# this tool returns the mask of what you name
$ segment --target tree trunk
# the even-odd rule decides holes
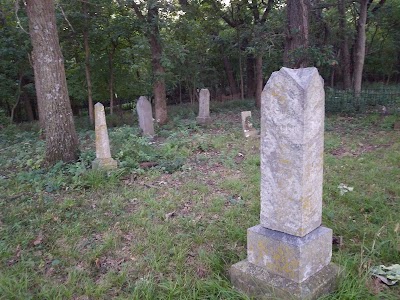
[[[155,116],[156,122],[162,125],[166,123],[168,119],[167,112],[166,95],[165,74],[165,70],[161,63],[162,47],[159,38],[158,27],[156,32],[151,33],[149,39],[151,48],[153,73],[154,77],[153,89],[155,100]]]
[[[247,86],[247,90],[246,97],[249,98],[254,98],[255,96],[256,83],[255,80],[255,59],[253,54],[248,54],[247,57],[246,64]]]
[[[46,130],[45,117],[45,109],[43,106],[45,105],[44,101],[40,101],[39,99],[39,95],[44,95],[44,94],[41,89],[41,80],[36,79],[36,78],[40,78],[41,74],[39,74],[39,68],[35,68],[34,65],[34,52],[33,50],[30,56],[31,56],[32,65],[34,72],[34,77],[35,79],[34,86],[36,93],[37,115],[39,122],[39,126],[41,130],[41,138],[42,140],[45,136],[44,135]]]
[[[221,54],[223,58],[223,60],[224,66],[228,81],[230,89],[230,93],[231,95],[238,94],[238,89],[234,76],[233,70],[229,60],[228,59],[225,55]]]
[[[243,101],[244,97],[244,86],[243,73],[242,62],[241,49],[240,36],[240,32],[238,27],[237,30],[237,39],[239,60],[239,64],[240,82],[240,92],[241,98]]]
[[[88,23],[87,18],[88,20],[87,2],[83,2],[83,11],[85,19],[85,27],[83,33],[84,44],[85,56],[85,71],[87,84],[88,100],[88,108],[90,124],[93,125],[94,123],[94,114],[93,109],[92,90],[91,75],[90,70],[90,54],[88,28]]]
[[[31,122],[35,120],[34,114],[30,98],[24,93],[23,95],[23,99],[24,105],[25,110],[28,121]]]
[[[19,77],[18,86],[16,94],[16,99],[15,103],[12,108],[11,110],[10,123],[12,124],[14,120],[15,111],[19,103],[21,98],[22,82],[23,75],[21,74]]]
[[[114,107],[114,92],[113,88],[114,84],[114,77],[113,62],[113,58],[115,50],[114,48],[113,51],[109,53],[108,57],[109,71],[109,85],[110,103],[110,115],[114,114],[113,113]]]
[[[262,70],[263,64],[263,59],[262,54],[259,54],[256,58],[256,82],[255,101],[256,107],[261,108],[261,96],[263,88],[263,68]]]
[[[347,90],[351,89],[351,64],[349,48],[348,41],[347,32],[345,6],[345,0],[338,0],[339,24],[339,34],[341,38],[341,68],[343,79],[343,89]]]
[[[131,4],[138,18],[147,24],[146,36],[149,41],[151,50],[153,75],[154,78],[153,89],[155,100],[155,118],[157,123],[161,124],[165,124],[168,120],[166,95],[165,74],[165,70],[161,63],[162,53],[162,48],[158,24],[159,24],[159,3],[155,0],[149,0],[147,3],[147,18],[143,15],[139,6],[134,0]]]
[[[308,62],[308,58],[307,51],[309,43],[309,20],[308,16],[309,6],[308,0],[287,0],[287,29],[284,54],[284,65],[287,67],[298,68],[307,66]],[[295,56],[293,55],[295,50],[296,50]]]
[[[35,74],[35,83],[40,88],[36,89],[40,112],[40,118],[44,121],[46,140],[46,157],[47,163],[52,164],[60,160],[67,162],[76,160],[78,155],[78,141],[73,118],[67,87],[62,53],[60,48],[57,30],[53,0],[26,0],[26,6],[29,23],[30,33],[33,50],[33,63]]]
[[[355,94],[357,95],[361,92],[362,80],[363,69],[365,57],[366,35],[366,28],[368,5],[368,0],[361,0],[360,3],[359,17],[357,23],[357,35],[355,45],[354,71],[353,78],[353,86]]]

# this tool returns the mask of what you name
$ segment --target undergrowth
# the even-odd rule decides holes
[[[230,266],[246,257],[246,229],[259,223],[260,164],[259,139],[244,140],[241,130],[240,110],[252,110],[255,128],[259,128],[259,113],[249,101],[211,107],[213,122],[209,127],[198,126],[195,121],[196,111],[188,106],[180,111],[178,106],[170,109],[170,123],[156,129],[157,136],[153,140],[140,136],[137,126],[125,125],[109,128],[112,155],[119,163],[118,169],[109,171],[91,170],[91,163],[95,158],[93,130],[83,121],[77,123],[85,124],[79,131],[81,154],[76,163],[66,164],[60,162],[49,168],[43,168],[45,146],[37,126],[6,126],[0,133],[0,299],[249,299],[231,287],[227,273]],[[375,265],[400,263],[399,206],[400,184],[400,140],[392,124],[399,121],[397,116],[368,115],[364,116],[331,116],[326,119],[323,210],[323,225],[333,229],[335,237],[342,236],[343,244],[333,248],[333,262],[342,267],[339,291],[322,299],[399,299],[400,293],[398,285],[389,288],[371,279],[369,268]],[[341,183],[354,189],[341,194]]]

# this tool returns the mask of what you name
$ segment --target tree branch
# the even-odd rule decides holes
[[[372,9],[372,12],[373,14],[382,7],[386,0],[380,0],[378,4]]]
[[[257,0],[252,0],[250,7],[253,13],[254,18],[255,22],[259,22],[260,18],[260,16],[258,6]]]
[[[268,15],[272,8],[273,3],[274,5],[274,0],[268,0],[267,6],[264,12],[260,21],[260,23],[265,23]]]
[[[138,5],[139,4],[135,4],[137,3],[133,0],[132,2],[132,6],[136,14],[141,20],[145,20],[145,18],[143,14],[142,14]]]

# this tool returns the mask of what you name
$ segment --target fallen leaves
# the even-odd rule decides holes
[[[338,187],[338,189],[340,190],[340,194],[342,197],[345,193],[349,192],[351,192],[355,189],[354,188],[346,185],[342,183],[340,183]]]
[[[18,262],[21,256],[21,249],[20,245],[18,245],[15,250],[13,257],[8,262],[8,266],[11,266]]]
[[[43,234],[40,232],[36,238],[33,242],[33,245],[36,246],[40,245],[43,241]]]
[[[165,214],[165,221],[167,221],[171,219],[172,217],[176,216],[176,212],[174,211],[173,211],[172,212]]]
[[[386,267],[385,265],[381,265],[377,266],[371,268],[370,272],[371,272],[373,276],[378,278],[384,283],[389,286],[396,284],[400,279],[400,264],[393,264],[393,265]]]

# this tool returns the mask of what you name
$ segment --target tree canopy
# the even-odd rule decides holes
[[[357,88],[353,83],[361,80],[371,82],[398,83],[400,76],[400,0],[365,0],[355,1],[333,0],[305,0],[300,3],[304,13],[300,19],[288,10],[298,1],[268,0],[235,0],[229,1],[207,0],[155,0],[149,1],[135,0],[103,1],[80,0],[56,1],[56,16],[61,49],[64,57],[69,94],[73,111],[88,107],[99,101],[110,107],[110,113],[122,102],[135,100],[141,95],[153,97],[156,108],[156,118],[163,124],[167,119],[166,104],[197,101],[197,89],[205,87],[210,88],[212,99],[221,100],[237,97],[253,99],[259,97],[257,93],[273,71],[284,65],[298,66],[295,61],[301,59],[301,66],[317,66],[327,85],[341,89]],[[31,58],[32,47],[28,38],[28,21],[23,3],[9,0],[1,0],[0,13],[0,107],[2,116],[15,121],[38,119],[38,112]],[[307,41],[301,45],[296,41]]]

